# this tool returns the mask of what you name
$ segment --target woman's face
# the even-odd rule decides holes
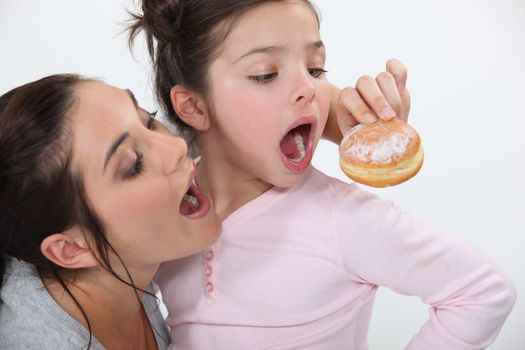
[[[207,198],[191,185],[194,177],[194,162],[186,155],[187,147],[185,141],[173,135],[161,124],[151,118],[149,113],[140,108],[129,90],[122,90],[97,81],[79,84],[75,91],[78,102],[71,117],[71,130],[73,146],[73,168],[82,176],[90,206],[101,219],[110,242],[129,267],[145,266],[184,257],[205,249],[217,239],[220,231],[220,222]]]

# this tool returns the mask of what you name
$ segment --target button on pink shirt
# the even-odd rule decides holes
[[[411,341],[406,349],[429,350],[483,349],[493,342],[515,302],[515,290],[510,280],[487,256],[456,235],[440,230],[405,213],[391,203],[312,169],[303,183],[291,189],[273,188],[242,207],[225,220],[221,239],[209,250],[197,255],[162,265],[157,277],[169,314],[167,321],[171,328],[172,344],[170,349],[252,350],[257,349],[360,350],[367,349],[367,336],[375,293],[378,286],[384,286],[402,294],[419,296],[422,301],[430,306],[430,317]]]

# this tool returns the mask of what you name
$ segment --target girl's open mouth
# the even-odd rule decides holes
[[[312,155],[311,134],[312,130],[312,126],[309,122],[305,124],[302,124],[290,130],[283,138],[280,143],[281,157],[286,167],[290,169],[290,170],[299,171],[306,169],[310,162]]]
[[[204,194],[200,192],[193,182],[184,196],[180,206],[180,214],[188,218],[193,219],[201,218],[207,214],[210,208],[210,202],[208,198]]]

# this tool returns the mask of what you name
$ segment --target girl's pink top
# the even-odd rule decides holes
[[[208,250],[201,254],[162,265],[157,277],[169,315],[167,321],[171,329],[172,349],[252,350],[257,349],[358,350],[367,349],[367,335],[377,286],[384,286],[401,294],[418,296],[422,302],[429,305],[429,318],[405,349],[424,350],[451,350],[484,349],[494,341],[515,301],[516,293],[511,281],[488,256],[460,237],[432,226],[405,213],[388,201],[311,169],[301,185],[286,190],[274,188],[240,208],[224,221],[221,239]],[[401,314],[399,327],[403,327]]]

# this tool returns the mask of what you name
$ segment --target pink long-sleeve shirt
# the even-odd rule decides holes
[[[252,349],[367,350],[367,335],[377,286],[384,286],[402,294],[419,296],[422,301],[430,306],[430,317],[405,349],[430,350],[483,349],[494,341],[515,301],[515,290],[511,281],[487,256],[458,236],[436,228],[405,213],[389,202],[312,169],[300,185],[290,189],[273,188],[237,210],[224,221],[221,239],[204,253],[162,265],[157,278],[169,314],[166,322],[171,327],[172,349],[223,350]]]

